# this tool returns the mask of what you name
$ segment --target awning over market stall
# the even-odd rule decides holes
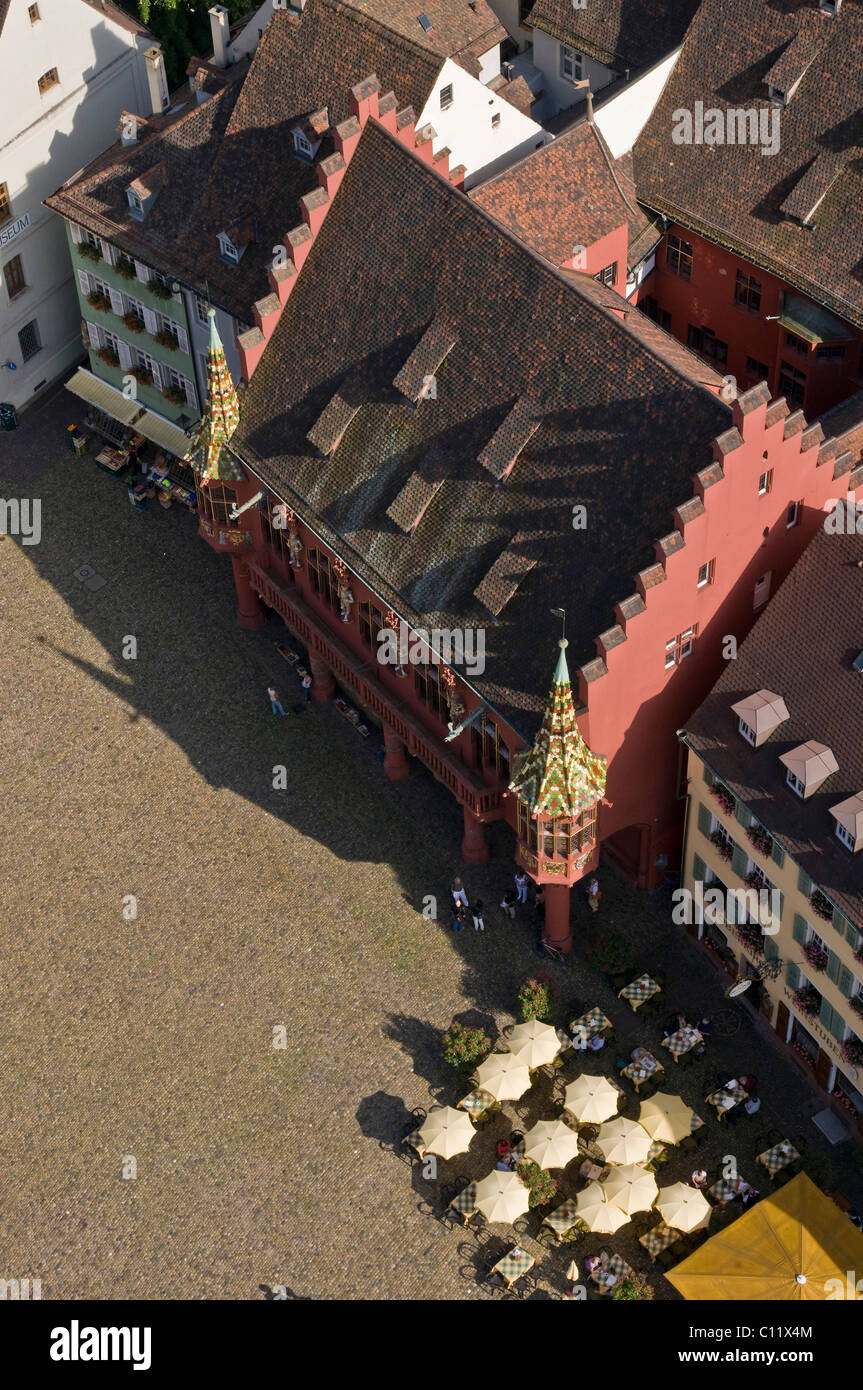
[[[127,398],[123,393],[102,380],[84,368],[79,368],[66,384],[68,390],[125,425],[130,425],[141,412],[140,402]]]
[[[747,1301],[752,1300],[791,1301],[861,1299],[855,1281],[863,1269],[863,1236],[831,1199],[818,1189],[805,1172],[800,1174],[779,1190],[748,1208],[740,1218],[708,1240],[665,1275],[687,1300]]]
[[[178,458],[183,459],[192,447],[192,440],[177,426],[151,411],[144,410],[134,424],[136,431]]]

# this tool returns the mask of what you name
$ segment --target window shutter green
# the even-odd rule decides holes
[[[812,881],[808,874],[800,867],[798,875],[798,889],[802,894],[808,898],[811,894],[812,888]]]
[[[819,1016],[819,1020],[824,1028],[828,1031],[832,1031],[833,1009],[822,995]]]
[[[841,993],[847,998],[851,997],[854,987],[855,978],[851,970],[842,965],[839,972],[838,987]]]
[[[712,815],[709,809],[699,802],[698,809],[698,828],[701,833],[708,837],[711,833],[712,823]]]
[[[693,858],[693,876],[695,880],[704,882],[706,874],[706,864],[696,853]]]
[[[746,873],[748,860],[748,856],[744,850],[735,844],[733,849],[732,860],[732,868],[734,872],[738,877],[743,878]]]
[[[742,826],[749,827],[751,820],[750,812],[743,802],[735,797],[735,806],[734,813],[735,817]]]
[[[828,956],[826,970],[828,978],[834,983],[838,983],[840,971],[841,968],[839,958],[828,948]]]
[[[711,770],[705,765],[704,768],[704,780],[707,786],[712,787],[714,786],[716,780]]]
[[[786,978],[789,988],[795,990],[799,987],[800,979],[800,970],[797,965],[789,961],[787,965]]]
[[[832,924],[834,928],[841,936],[845,936],[848,927],[850,927],[850,923],[843,913],[834,908],[833,915]]]
[[[862,937],[858,929],[848,922],[846,930],[846,937],[851,948],[855,952],[859,949]]]
[[[777,890],[778,894],[778,915],[781,922],[784,908],[784,896],[781,890]]]
[[[833,1009],[831,1032],[833,1037],[840,1042],[844,1040],[847,1025],[839,1013]]]
[[[808,924],[799,914],[795,914],[792,932],[793,939],[800,944],[804,944],[806,940],[808,929]]]
[[[777,841],[773,838],[771,848],[771,856],[778,867],[782,867],[785,860],[785,851]]]
[[[779,954],[779,950],[774,937],[765,935],[763,939],[763,944],[765,959],[769,961],[777,958]]]

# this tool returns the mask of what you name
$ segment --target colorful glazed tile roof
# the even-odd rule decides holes
[[[204,421],[196,466],[201,468],[201,483],[242,479],[244,474],[224,451],[224,446],[230,439],[239,424],[239,407],[237,395],[227,364],[223,346],[215,323],[215,312],[211,307],[209,311],[210,325],[210,338],[208,356],[208,407]]]
[[[582,809],[600,800],[604,794],[606,782],[606,760],[590,751],[580,733],[577,725],[565,652],[567,641],[561,638],[559,658],[542,725],[531,750],[510,784],[510,789],[529,805],[532,815],[554,817],[577,816]]]

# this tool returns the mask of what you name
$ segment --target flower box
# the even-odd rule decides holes
[[[793,995],[794,1002],[803,1013],[811,1017],[819,1013],[821,1005],[821,995],[817,990],[810,986],[795,991]]]
[[[129,330],[138,334],[143,332],[145,328],[144,320],[132,311],[122,315],[122,321]]]
[[[94,308],[102,312],[111,312],[111,303],[109,297],[100,291],[91,291],[86,296],[87,302]]]
[[[826,969],[828,958],[827,952],[820,947],[814,942],[808,942],[803,947],[803,954],[805,958],[815,971],[821,972]]]
[[[162,300],[168,300],[172,298],[172,291],[167,287],[163,281],[157,278],[153,278],[148,281],[148,288],[153,295]]]
[[[833,913],[833,907],[828,898],[817,889],[810,897],[810,905],[815,913],[824,920],[832,921]]]
[[[758,892],[764,891],[768,890],[769,885],[764,875],[757,869],[752,869],[745,877],[744,881],[748,887]]]
[[[79,254],[84,258],[94,262],[99,262],[102,258],[100,249],[89,242],[83,241],[78,245]]]
[[[757,924],[745,923],[734,928],[736,935],[751,953],[759,955],[764,955],[764,940],[762,930]]]
[[[732,793],[718,784],[714,784],[711,789],[720,806],[725,814],[732,815],[735,809],[735,798]]]
[[[179,348],[179,340],[177,335],[167,330],[160,330],[154,335],[154,341],[161,346],[172,351],[177,351]]]
[[[111,348],[107,346],[103,346],[96,350],[95,355],[103,362],[113,367],[120,367],[120,360],[118,354]]]
[[[717,829],[712,832],[710,836],[710,841],[715,847],[720,858],[726,862],[730,862],[733,856],[733,847],[729,842],[726,836],[721,830]]]
[[[858,1112],[856,1108],[850,1100],[845,1096],[841,1090],[837,1087],[832,1092],[833,1098],[837,1099],[842,1106],[850,1113],[853,1118],[857,1118]]]
[[[129,280],[136,278],[136,269],[134,260],[126,256],[120,255],[117,260],[114,268],[120,276]]]
[[[186,397],[185,392],[176,386],[171,385],[163,389],[162,393],[167,400],[174,404],[182,404],[186,403]]]
[[[750,842],[757,851],[766,857],[770,857],[773,843],[772,838],[768,832],[761,826],[752,826],[747,829],[747,836]]]
[[[856,1066],[863,1065],[863,1041],[855,1037],[844,1041],[841,1046],[841,1052],[844,1060]]]
[[[863,1015],[863,995],[859,994],[854,994],[849,1001],[851,1008],[860,1015]]]
[[[139,384],[149,386],[153,384],[153,373],[147,369],[136,365],[130,369],[130,373]]]

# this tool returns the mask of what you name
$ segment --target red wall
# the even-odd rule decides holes
[[[620,295],[625,297],[626,287],[628,244],[628,226],[624,223],[612,232],[604,236],[585,248],[583,259],[574,257],[562,263],[563,267],[582,271],[593,276],[597,275],[606,267],[616,262],[617,266],[617,274],[613,287]]]
[[[681,226],[672,223],[668,230],[693,247],[692,273],[689,282],[666,269],[666,241],[658,248],[656,269],[643,281],[634,298],[640,305],[650,295],[672,316],[671,331],[682,343],[687,341],[688,326],[709,327],[728,347],[727,365],[714,364],[722,373],[735,376],[742,391],[757,383],[758,378],[747,372],[747,356],[768,366],[767,381],[773,396],[782,394],[779,387],[780,362],[784,358],[808,377],[802,407],[810,420],[859,389],[863,333],[849,324],[844,361],[834,362],[819,360],[813,345],[805,358],[787,348],[784,325],[767,321],[767,316],[780,313],[780,296],[783,291],[800,294],[794,287]],[[761,302],[758,312],[751,311],[734,302],[737,269],[754,278],[761,284]]]

